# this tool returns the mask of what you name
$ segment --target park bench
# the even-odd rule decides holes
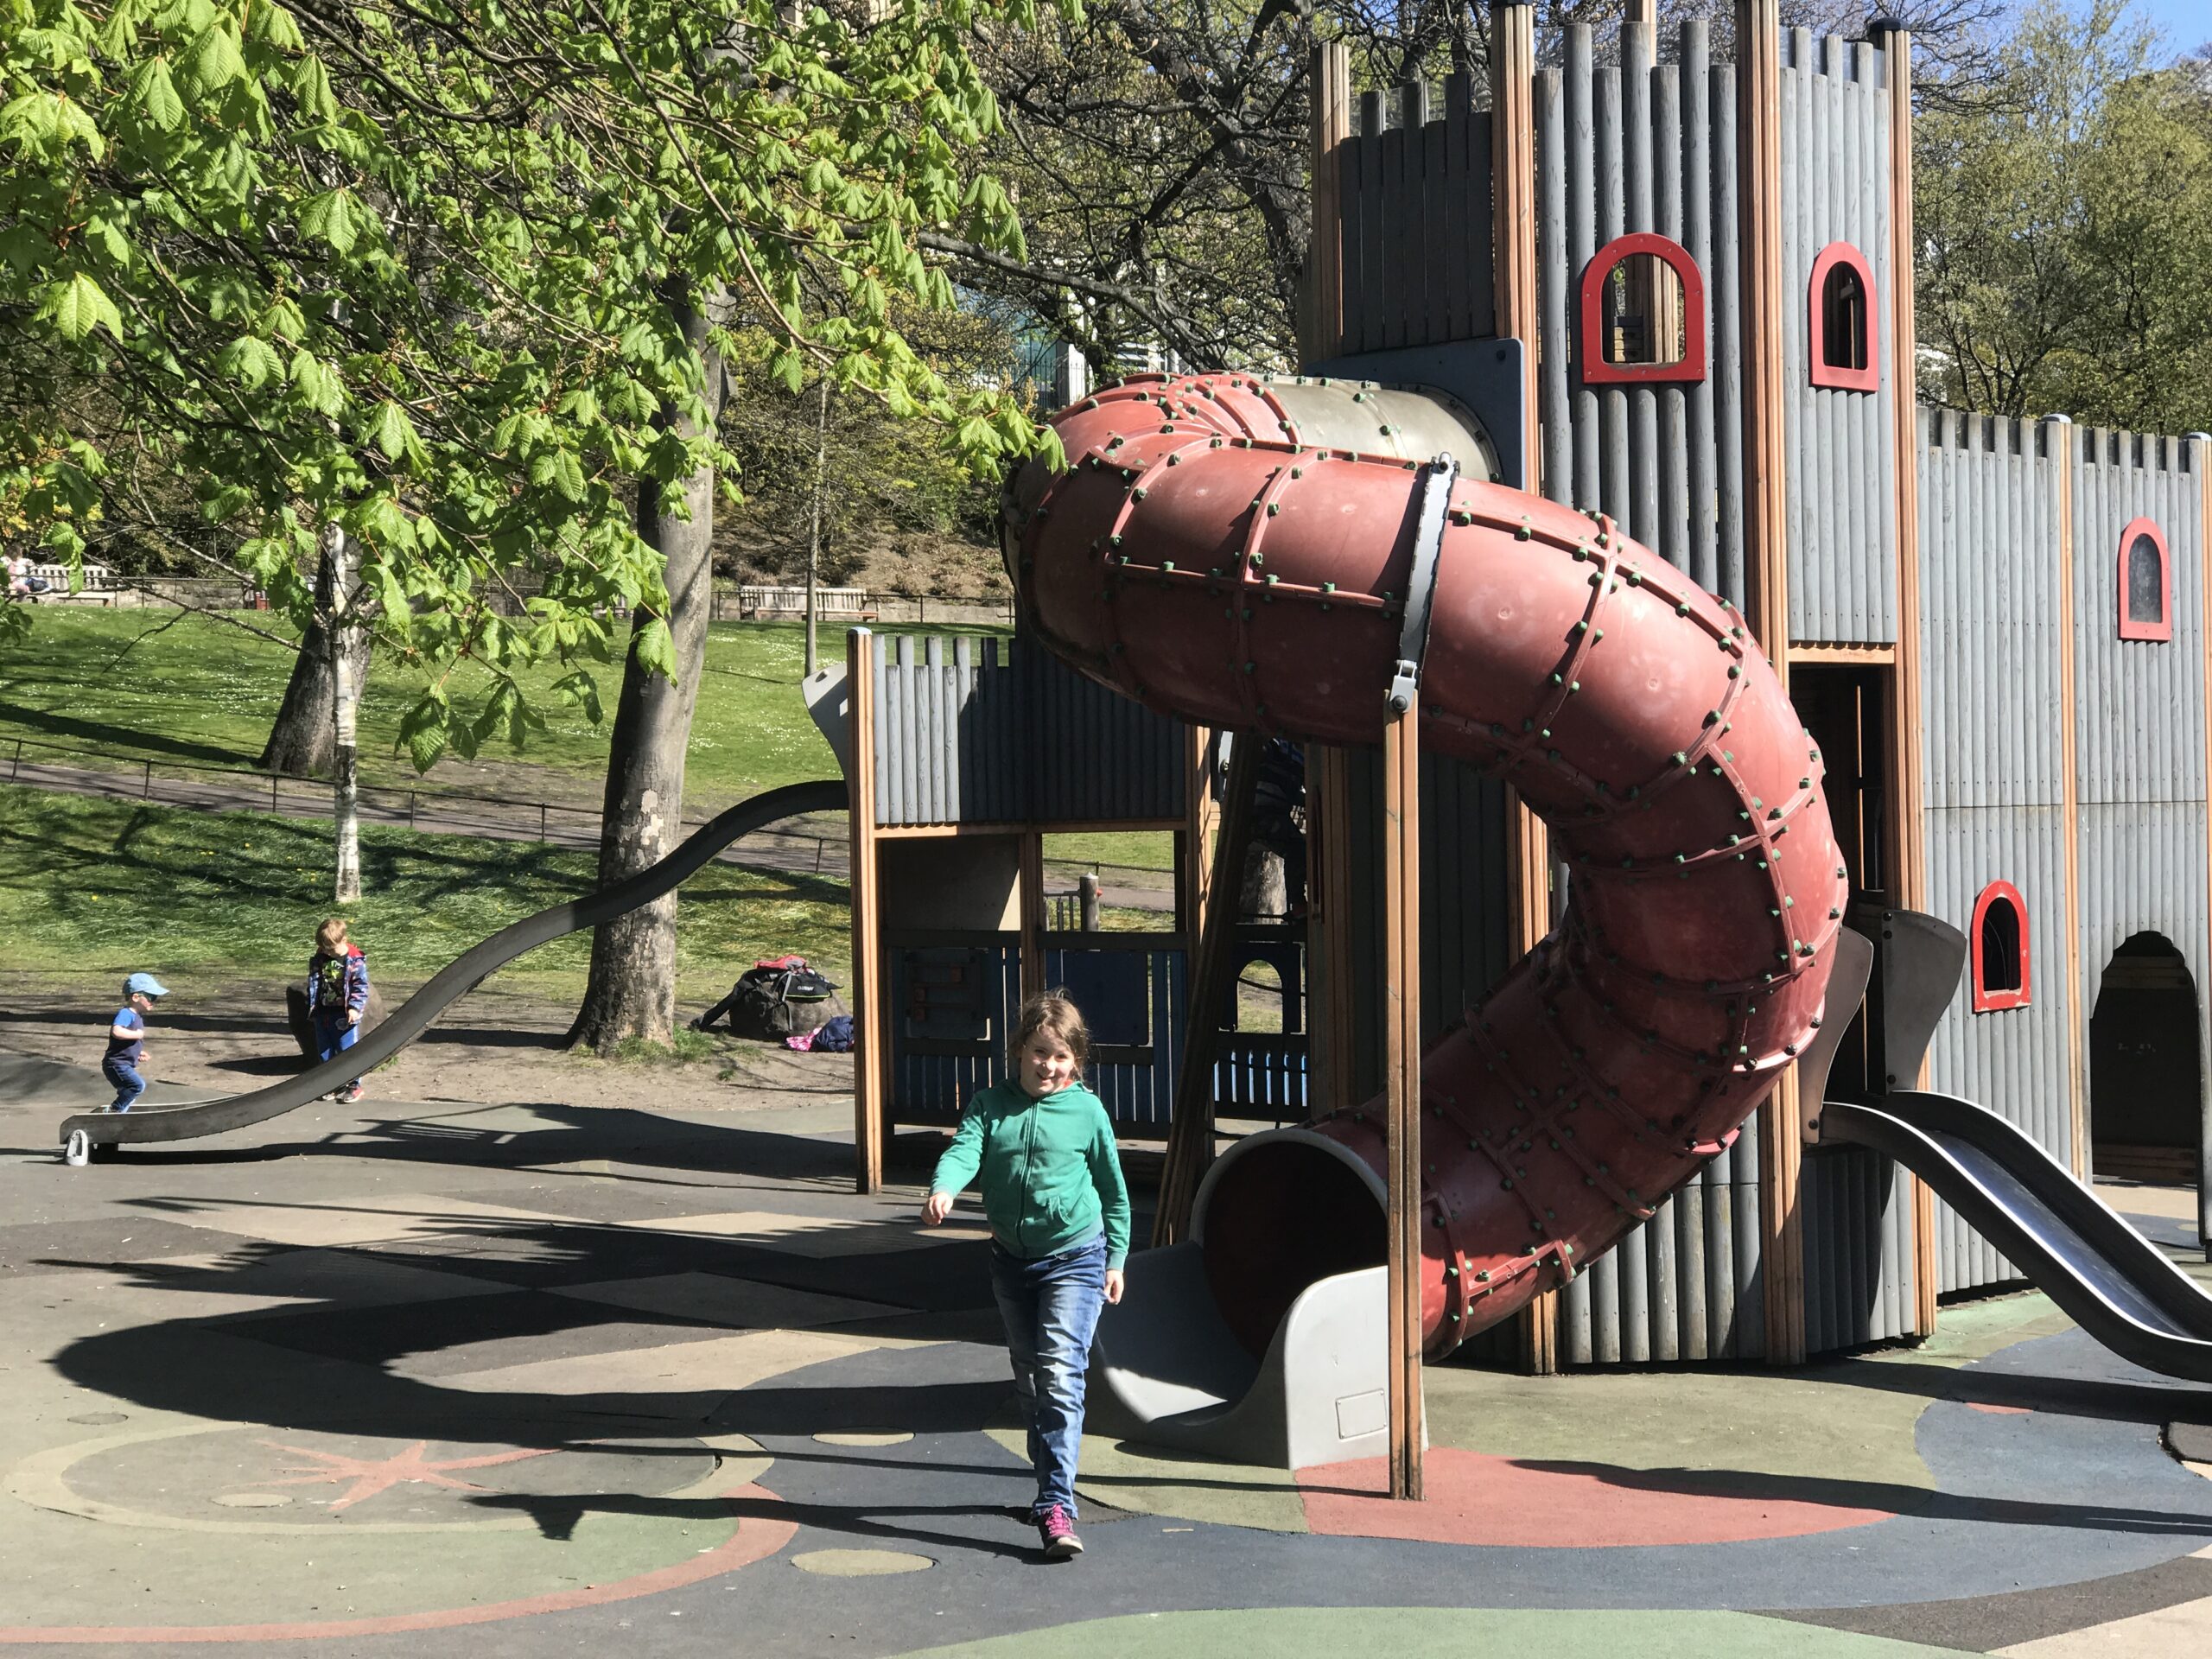
[[[738,588],[740,618],[772,619],[801,618],[805,615],[807,590],[804,588],[746,584]],[[866,588],[818,587],[815,589],[817,618],[843,620],[874,620],[877,613]]]
[[[35,596],[36,602],[90,604],[111,606],[117,604],[124,590],[115,585],[111,570],[105,566],[87,563],[81,567],[81,585],[77,592],[72,594],[70,568],[61,562],[34,564],[30,575],[47,583],[46,591]]]

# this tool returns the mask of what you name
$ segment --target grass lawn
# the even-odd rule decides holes
[[[17,736],[128,758],[250,767],[264,746],[296,658],[293,651],[205,615],[53,606],[37,610],[30,639],[0,666],[0,751]],[[766,787],[835,775],[833,758],[806,714],[798,690],[804,659],[803,624],[731,621],[712,625],[687,766],[687,806],[700,812],[715,810]],[[607,718],[594,727],[576,705],[549,692],[567,671],[556,665],[527,671],[520,677],[548,722],[519,755],[502,743],[486,748],[473,768],[449,756],[420,780],[429,785],[489,791],[500,768],[513,770],[513,789],[567,785],[597,801],[621,674],[617,664],[594,664]],[[401,716],[419,691],[419,680],[379,660],[372,665],[359,716],[363,782],[407,786],[419,779],[397,742]],[[489,683],[481,671],[463,664],[451,683],[460,704],[481,697]],[[283,624],[264,613],[239,613],[255,626],[285,633]],[[824,631],[823,654],[833,660],[844,651],[842,633]]]
[[[183,990],[197,977],[288,979],[302,974],[317,922],[331,912],[329,821],[209,813],[0,786],[0,966],[59,979],[113,979],[143,968]],[[424,978],[492,931],[594,887],[594,855],[527,843],[365,827],[361,835],[365,899],[343,910],[377,971],[401,979]],[[796,950],[849,984],[848,893],[842,881],[760,872],[717,862],[683,885],[679,909],[678,995],[686,1002],[712,1001],[756,958]],[[499,983],[558,1001],[580,998],[587,975],[590,938],[581,933],[540,948],[497,976]]]
[[[262,749],[292,668],[294,652],[213,618],[165,610],[40,607],[29,639],[0,663],[0,760],[11,754],[16,737],[124,760],[250,768]],[[685,818],[695,823],[764,788],[836,775],[835,760],[804,710],[798,689],[804,661],[804,624],[729,621],[712,625],[687,761]],[[418,690],[410,675],[372,664],[360,712],[360,765],[364,785],[439,789],[596,807],[603,785],[608,734],[620,683],[619,664],[596,664],[606,720],[594,727],[575,704],[549,694],[562,669],[530,670],[522,677],[548,723],[519,754],[498,743],[468,764],[449,755],[422,778],[396,745],[401,716]],[[1164,834],[1128,833],[1052,837],[1056,875],[1095,864],[1162,872],[1172,868],[1171,839]],[[457,702],[481,694],[486,679],[466,664],[455,674]],[[825,658],[837,660],[845,645],[834,628],[821,636]],[[243,613],[242,620],[281,632],[283,625],[266,613]],[[26,759],[89,765],[67,755],[26,749]],[[1006,633],[1005,630],[931,627],[931,632]]]

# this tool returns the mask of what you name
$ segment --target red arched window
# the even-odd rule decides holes
[[[1696,263],[1681,245],[1654,232],[1635,232],[1615,239],[1596,253],[1584,270],[1580,289],[1579,370],[1583,385],[1695,384],[1706,378],[1707,358],[1703,279]]]
[[[1975,904],[1970,933],[1973,971],[1972,1008],[1976,1013],[2024,1007],[2031,1003],[2030,935],[2027,909],[2020,893],[2010,882],[1999,880],[1984,887]]]
[[[1814,386],[1872,391],[1879,390],[1879,355],[1876,289],[1872,268],[1864,256],[1848,243],[1835,242],[1825,248],[1814,261],[1808,285],[1809,324],[1808,339],[1810,382]]]
[[[2171,562],[2165,538],[2156,523],[2146,517],[2132,520],[2120,533],[2117,555],[2118,636],[2120,639],[2169,642],[2172,639]]]

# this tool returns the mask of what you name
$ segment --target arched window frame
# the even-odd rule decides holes
[[[1579,289],[1579,375],[1584,385],[1696,384],[1707,378],[1707,361],[1705,284],[1696,261],[1681,245],[1654,232],[1634,232],[1618,238],[1599,251],[1586,266]],[[1640,254],[1655,256],[1675,271],[1683,288],[1684,312],[1683,354],[1678,361],[1664,364],[1618,364],[1608,361],[1601,346],[1604,337],[1604,289],[1611,272],[1624,259]]]
[[[2118,637],[2124,640],[2171,642],[2173,636],[2172,566],[2169,545],[2157,522],[2145,517],[2132,519],[2120,534],[2115,558]],[[2136,539],[2147,537],[2154,545],[2160,563],[2160,619],[2154,623],[2132,620],[2129,613],[2129,561]]]
[[[2003,1010],[2029,1006],[2031,999],[2030,918],[2027,906],[2018,888],[2005,880],[1991,881],[1978,896],[1969,931],[1972,953],[1972,1009],[1976,1013]],[[2018,924],[2018,988],[1991,988],[1986,982],[1989,965],[1985,960],[1983,925],[1991,905],[2000,900],[2010,904]]]
[[[1877,392],[1879,387],[1880,306],[1872,267],[1864,255],[1853,245],[1840,241],[1830,244],[1815,258],[1808,283],[1808,359],[1810,385],[1818,387]],[[1859,370],[1827,362],[1827,308],[1823,299],[1830,274],[1840,265],[1855,272],[1866,298],[1866,365]]]

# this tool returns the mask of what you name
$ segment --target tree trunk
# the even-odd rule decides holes
[[[257,765],[264,769],[293,776],[328,776],[334,760],[334,696],[327,634],[321,619],[332,602],[319,576],[315,615],[302,639],[285,693]],[[365,629],[354,629],[349,636],[348,664],[356,701],[365,687],[371,652],[370,636]]]
[[[363,632],[354,615],[352,547],[342,528],[327,526],[322,538],[322,560],[333,599],[326,626],[334,648],[330,652],[332,698],[334,808],[336,847],[334,899],[340,905],[358,900],[361,894],[359,842],[357,753],[358,683],[354,676],[353,640]]]
[[[602,887],[656,863],[680,841],[686,747],[702,666],[711,594],[714,469],[703,463],[683,486],[687,518],[664,509],[664,491],[649,480],[640,488],[639,531],[665,558],[670,629],[678,677],[674,683],[639,665],[637,637],[655,619],[642,607],[638,609],[610,747],[598,874]],[[595,929],[584,1001],[566,1039],[569,1046],[605,1048],[632,1036],[666,1044],[674,1030],[677,895],[672,893]],[[723,377],[709,339],[709,316],[683,296],[671,307],[701,365],[709,418],[719,416]],[[698,429],[679,413],[677,429],[688,438]]]
[[[817,428],[817,442],[806,574],[804,675],[810,677],[817,670],[817,588],[822,517],[826,481],[826,431],[830,397],[830,381],[826,372],[821,383]]]

